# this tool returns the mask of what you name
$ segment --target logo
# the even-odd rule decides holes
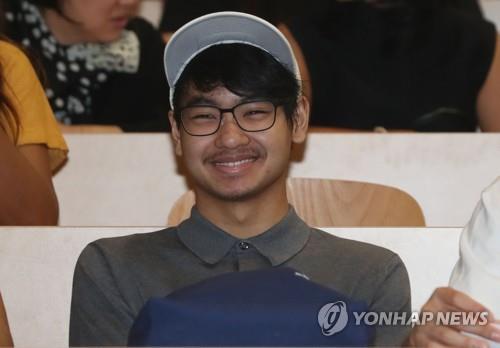
[[[390,326],[402,326],[413,327],[432,323],[439,326],[483,326],[488,325],[488,312],[419,312],[415,311],[413,312],[352,312],[352,325],[359,326],[379,326],[383,327]],[[349,317],[346,303],[342,301],[339,301],[325,304],[318,312],[318,323],[324,336],[331,336],[345,329],[348,323]]]
[[[348,320],[348,316],[347,312],[346,303],[342,301],[338,301],[333,303],[328,303],[321,308],[318,314],[318,323],[321,328],[323,335],[327,336],[331,336],[343,330],[347,326]]]
[[[309,277],[302,273],[296,272],[294,274],[295,276],[300,277],[307,280],[310,280]]]

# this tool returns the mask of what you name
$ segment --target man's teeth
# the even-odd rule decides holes
[[[244,159],[246,160],[242,160],[233,162],[217,162],[216,165],[218,166],[235,167],[241,165],[245,163],[253,162],[253,159]]]

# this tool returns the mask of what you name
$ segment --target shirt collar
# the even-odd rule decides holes
[[[225,256],[234,245],[240,241],[245,241],[253,246],[275,266],[282,264],[299,252],[306,244],[310,234],[310,227],[296,215],[294,208],[290,206],[288,213],[282,220],[260,235],[247,239],[241,240],[231,235],[213,224],[202,216],[194,206],[191,212],[191,217],[181,223],[177,228],[177,233],[180,240],[196,255],[205,262],[211,264],[216,264]]]

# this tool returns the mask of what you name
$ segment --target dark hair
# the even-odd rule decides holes
[[[42,9],[51,9],[58,13],[58,14],[66,20],[72,23],[76,24],[80,24],[80,23],[69,17],[63,12],[62,8],[62,4],[63,0],[30,0],[31,3]]]
[[[208,92],[218,87],[223,86],[236,95],[251,98],[265,98],[278,105],[282,105],[288,120],[292,121],[300,91],[299,83],[293,72],[286,68],[268,53],[256,47],[245,44],[234,43],[232,44],[221,44],[213,46],[199,53],[187,66],[176,84],[173,98],[174,110],[179,110],[181,100],[191,85],[203,92]]]
[[[283,6],[280,1],[285,2],[284,0],[210,0],[164,0],[164,5],[163,12],[159,27],[160,31],[174,32],[183,25],[196,18],[210,13],[224,11],[233,11],[249,13],[264,19],[275,24],[279,22],[282,14],[288,8]],[[286,5],[292,0],[286,0]]]
[[[30,0],[31,3],[42,8],[48,8],[60,11],[61,7],[61,4],[62,0]]]

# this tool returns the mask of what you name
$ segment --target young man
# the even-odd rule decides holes
[[[291,146],[305,141],[309,114],[309,102],[301,95],[298,69],[287,41],[273,26],[253,16],[235,13],[218,13],[199,18],[179,30],[171,39],[165,53],[165,62],[173,110],[169,115],[176,154],[182,158],[196,193],[196,205],[190,218],[176,227],[152,233],[100,240],[86,247],[77,263],[74,279],[70,331],[70,345],[80,346],[105,345],[126,345],[129,330],[140,309],[150,297],[161,297],[181,288],[224,273],[287,266],[305,274],[312,280],[368,305],[372,311],[410,312],[410,291],[407,273],[399,257],[388,250],[363,243],[346,240],[309,227],[299,218],[288,204],[285,186]],[[481,306],[454,290],[439,290],[429,303],[428,309],[461,308],[468,310],[483,310]],[[395,345],[400,343],[409,335],[406,328],[386,326],[376,329],[375,345]],[[410,343],[425,344],[436,328],[417,330]],[[451,338],[450,345],[465,339],[453,330],[445,328],[435,337]],[[452,293],[451,299],[441,297]]]

